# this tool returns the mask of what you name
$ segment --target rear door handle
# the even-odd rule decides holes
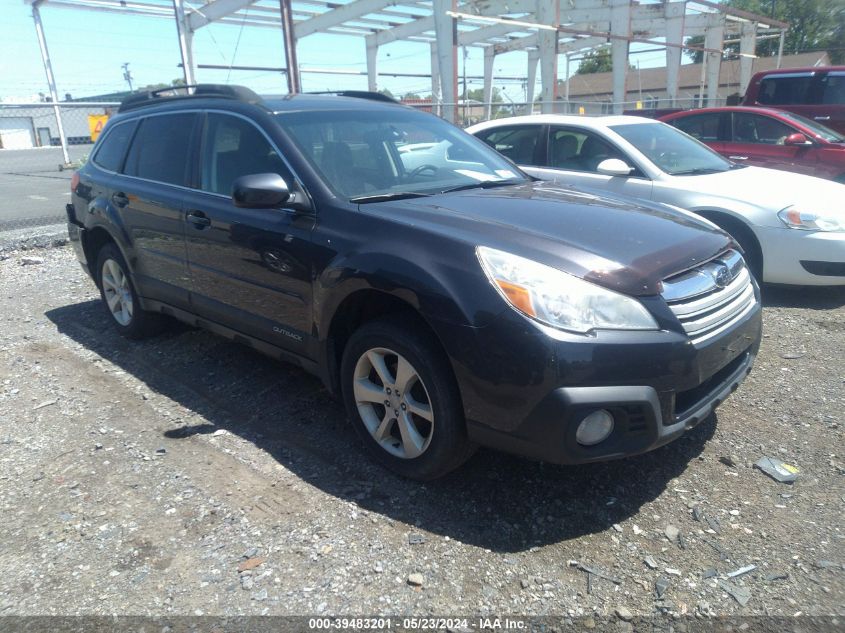
[[[187,221],[195,225],[196,229],[203,229],[211,225],[211,221],[203,212],[194,210],[188,212],[186,216]]]
[[[728,157],[732,160],[746,160],[749,158],[746,156],[741,156],[733,155]]]
[[[112,201],[115,205],[119,207],[123,207],[129,204],[129,198],[125,193],[121,192],[114,192],[111,197]]]
[[[825,121],[830,120],[830,116],[817,116],[813,119],[820,121]]]

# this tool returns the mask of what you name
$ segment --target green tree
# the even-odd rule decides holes
[[[389,89],[384,88],[378,91],[378,92],[390,98],[395,98],[393,94]]]
[[[403,94],[402,100],[419,100],[423,98],[417,93],[413,92],[409,92],[404,95]]]
[[[591,74],[604,72],[608,72],[612,70],[612,62],[610,46],[605,45],[592,50],[584,54],[575,73],[578,74]]]
[[[575,74],[591,74],[612,71],[612,55],[610,45],[604,45],[589,51],[583,55]],[[629,64],[629,69],[634,69],[634,66]]]
[[[491,113],[494,119],[501,108],[498,104],[503,104],[504,100],[498,87],[493,87],[491,100],[494,105],[491,110]],[[460,98],[469,101],[485,102],[483,88],[469,89],[464,96],[463,94]]]
[[[726,0],[725,6],[760,14],[789,24],[784,43],[784,54],[796,54],[801,52],[829,50],[833,63],[840,63],[845,57],[845,0]],[[760,56],[770,56],[778,54],[779,38],[758,40],[756,54]],[[702,63],[703,51],[688,51],[684,53],[696,63]],[[695,36],[687,39],[685,44],[702,47],[704,43],[704,36]],[[739,53],[739,43],[731,43],[723,47],[730,54]]]

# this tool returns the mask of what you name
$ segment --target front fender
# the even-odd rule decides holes
[[[507,307],[504,302],[486,278],[477,260],[473,249],[468,249],[470,257],[460,257],[456,265],[454,248],[449,259],[442,257],[423,264],[410,260],[407,253],[401,255],[392,253],[360,252],[337,258],[328,265],[316,281],[315,296],[315,313],[321,334],[326,332],[338,308],[346,298],[361,290],[373,290],[393,296],[414,308],[427,320],[436,320],[458,325],[480,327],[488,323]]]

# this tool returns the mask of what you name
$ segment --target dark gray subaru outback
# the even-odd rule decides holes
[[[582,463],[638,454],[669,442],[710,415],[749,373],[761,338],[759,292],[731,238],[713,226],[666,207],[586,193],[534,181],[485,144],[444,121],[364,92],[264,100],[243,87],[199,86],[180,94],[148,93],[129,98],[109,122],[86,165],[74,176],[68,214],[70,236],[80,261],[98,286],[113,326],[131,338],[155,333],[165,317],[174,317],[244,343],[317,374],[331,392],[342,397],[351,420],[370,453],[395,472],[428,480],[458,467],[479,444],[559,463]]]

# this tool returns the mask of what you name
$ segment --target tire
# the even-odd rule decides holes
[[[408,327],[409,320],[385,319],[367,323],[352,334],[345,348],[341,365],[341,387],[347,414],[369,453],[384,466],[403,477],[423,481],[436,479],[459,467],[473,454],[475,447],[468,439],[458,388],[450,367],[434,339],[420,328]]]
[[[128,267],[122,254],[115,244],[110,243],[103,246],[97,254],[97,282],[104,306],[111,322],[122,335],[131,339],[142,339],[159,333],[163,329],[164,321],[162,315],[142,310],[138,298]]]
[[[744,224],[739,221],[729,217],[717,217],[701,214],[706,218],[716,224],[725,231],[738,243],[742,250],[744,259],[747,267],[759,285],[763,285],[763,258],[762,251],[756,238],[751,230]]]

